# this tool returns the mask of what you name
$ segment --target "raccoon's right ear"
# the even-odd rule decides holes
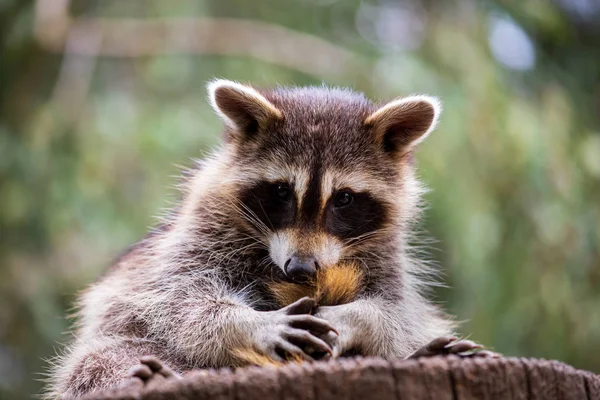
[[[282,113],[270,102],[256,90],[251,87],[228,80],[216,80],[209,83],[207,87],[211,104],[216,113],[220,116],[226,125],[232,130],[234,135],[237,134],[244,136],[253,134],[265,127],[271,122],[282,118]]]
[[[374,112],[364,121],[367,126],[371,128],[386,151],[395,154],[404,155],[425,139],[431,131],[435,128],[441,112],[441,104],[437,98],[423,95],[414,95],[404,98],[397,99],[386,104]]]

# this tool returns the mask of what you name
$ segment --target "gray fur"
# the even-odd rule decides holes
[[[48,398],[76,396],[120,384],[143,355],[155,355],[178,373],[195,368],[233,366],[242,364],[230,350],[236,348],[252,348],[274,357],[273,344],[303,333],[290,331],[291,321],[298,316],[279,311],[265,286],[278,270],[269,257],[269,243],[264,231],[237,201],[239,191],[257,179],[270,167],[276,170],[310,168],[318,161],[320,171],[335,169],[350,176],[357,171],[369,178],[368,185],[389,210],[389,219],[381,230],[354,244],[347,243],[349,258],[358,260],[365,271],[366,282],[357,301],[345,305],[319,308],[312,319],[324,319],[339,331],[340,337],[327,339],[337,356],[349,351],[385,357],[405,357],[435,338],[451,333],[454,324],[421,294],[426,282],[423,278],[428,269],[411,255],[408,242],[418,217],[422,188],[415,177],[410,157],[395,158],[383,153],[363,121],[379,107],[361,95],[345,90],[316,87],[258,91],[284,115],[283,119],[265,127],[260,137],[242,141],[229,125],[226,129],[228,140],[208,158],[201,162],[184,184],[181,204],[162,226],[117,261],[102,279],[88,288],[80,297],[78,319],[73,342],[53,364]]]

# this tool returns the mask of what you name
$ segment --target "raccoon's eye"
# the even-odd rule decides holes
[[[287,184],[279,183],[281,184],[276,184],[274,187],[274,194],[276,198],[283,202],[289,202],[292,198],[292,191],[288,185]]]
[[[337,208],[348,206],[352,201],[353,200],[353,196],[351,193],[347,192],[340,192],[336,194],[334,202],[334,206]]]

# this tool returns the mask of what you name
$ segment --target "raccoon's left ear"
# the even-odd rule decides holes
[[[209,83],[207,87],[210,101],[213,108],[235,135],[243,137],[254,134],[260,129],[266,127],[271,121],[281,119],[283,114],[270,102],[254,88],[236,82],[225,80],[217,80]]]
[[[380,108],[365,119],[364,123],[372,129],[385,150],[402,155],[408,152],[425,139],[430,132],[435,128],[441,111],[441,104],[437,98],[428,96],[416,95],[392,101]]]

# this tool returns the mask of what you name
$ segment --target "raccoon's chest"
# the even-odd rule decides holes
[[[242,294],[242,297],[247,298],[249,305],[258,311],[269,311],[281,308],[270,288],[274,282],[279,282],[284,279],[283,272],[276,266],[266,260],[268,253],[262,257],[250,257],[233,265],[227,267],[231,269],[225,274],[226,278],[227,284],[234,292]]]

